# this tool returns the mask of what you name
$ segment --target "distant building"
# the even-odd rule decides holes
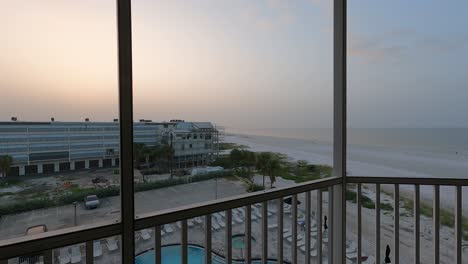
[[[173,166],[177,169],[195,167],[205,165],[214,160],[218,154],[218,145],[219,135],[217,129],[209,122],[180,122],[179,119],[175,126],[163,130],[162,137],[162,143],[171,145],[174,150],[174,157]]]
[[[88,121],[82,122],[20,122],[14,120],[10,122],[0,122],[0,155],[9,155],[14,159],[8,176],[46,174],[66,171],[119,166],[119,142],[120,133],[118,120],[111,122],[92,122]],[[202,165],[207,163],[213,156],[215,152],[214,135],[216,131],[210,122],[185,122],[181,120],[173,120],[169,122],[153,122],[149,120],[142,120],[134,123],[134,142],[152,146],[160,144],[170,144],[169,135],[173,135],[172,143],[175,151],[174,160],[175,169]]]

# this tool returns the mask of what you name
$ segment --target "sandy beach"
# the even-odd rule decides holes
[[[468,160],[463,156],[456,156],[450,153],[434,153],[413,149],[405,148],[405,149],[350,145],[348,148],[348,175],[353,176],[383,176],[406,177],[427,177],[466,178],[468,170]],[[226,136],[225,141],[248,146],[253,151],[268,151],[277,152],[285,154],[292,160],[306,160],[311,163],[332,165],[332,144],[310,140],[265,136],[236,134]],[[440,193],[441,197],[441,206],[448,208],[453,208],[454,200],[454,192],[452,187],[441,187]],[[433,190],[431,186],[421,186],[421,200],[428,202],[432,201]],[[468,214],[468,188],[464,188],[463,193],[463,206],[464,214]],[[400,189],[402,195],[411,198],[412,196],[413,187],[401,185]]]
[[[422,177],[461,177],[463,170],[468,171],[468,163],[458,159],[451,159],[450,155],[443,156],[439,154],[423,153],[416,151],[371,147],[349,146],[348,170],[349,175],[364,176],[399,176]],[[286,154],[292,160],[306,160],[311,163],[332,165],[332,146],[329,144],[307,140],[251,135],[230,135],[225,137],[225,141],[248,146],[251,151],[270,151]],[[400,263],[412,263],[414,247],[413,220],[412,212],[404,208],[400,202]],[[363,208],[363,241],[363,250],[369,254],[375,254],[374,244],[375,226],[375,210]],[[432,259],[432,219],[421,215],[421,254],[423,263],[429,263]],[[454,231],[451,227],[441,226],[441,250],[441,263],[453,263]],[[383,211],[381,217],[381,233],[382,255],[386,244],[393,245],[393,212]],[[356,240],[356,203],[347,202],[348,239]],[[441,207],[452,208],[454,199],[452,188],[441,188]],[[421,189],[421,201],[432,202],[432,188],[424,185]],[[411,198],[413,186],[401,186],[401,194]],[[369,185],[364,187],[363,193],[370,198],[375,197],[373,186]],[[464,188],[464,213],[468,212],[468,190]],[[382,202],[386,201],[393,205],[393,198],[382,192]],[[468,258],[468,250],[464,249],[464,258]],[[447,172],[456,172],[449,175],[440,173],[445,170]],[[387,186],[388,191],[392,190],[391,186]]]

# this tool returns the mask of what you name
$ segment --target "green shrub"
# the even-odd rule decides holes
[[[54,206],[55,204],[51,199],[47,198],[43,199],[36,199],[24,201],[20,203],[11,204],[7,205],[4,205],[0,207],[0,215],[5,215],[18,213],[28,211],[40,209]]]
[[[73,187],[63,192],[56,195],[53,199],[46,197],[31,199],[17,203],[6,205],[0,205],[0,215],[5,215],[19,213],[39,209],[70,204],[74,202],[82,202],[87,195],[96,195],[101,198],[116,196],[120,194],[120,186],[111,186],[104,188],[83,188]],[[189,178],[187,177],[183,177],[158,181],[135,184],[135,192],[145,191],[155,189],[178,185],[190,182],[195,182],[208,180],[216,178],[223,178],[231,175],[231,171],[227,170],[223,170],[225,171],[213,172],[194,176]]]
[[[351,202],[356,203],[357,201],[357,196],[356,192],[348,190],[346,190],[346,200],[349,201],[353,201]]]
[[[264,190],[263,186],[258,184],[250,184],[247,189],[247,192],[253,192],[260,191]]]
[[[393,209],[393,205],[389,203],[382,203],[381,205],[381,209],[385,211],[392,211]]]
[[[14,185],[17,185],[21,183],[22,181],[18,179],[14,178],[4,178],[6,179],[1,179],[0,182],[0,188],[7,187]]]

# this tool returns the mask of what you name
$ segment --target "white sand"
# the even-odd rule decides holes
[[[468,174],[468,160],[449,154],[423,152],[419,150],[361,146],[351,145],[348,151],[348,174],[354,176],[387,176],[410,177],[466,177]],[[307,140],[251,135],[229,135],[225,137],[225,141],[249,146],[252,151],[269,151],[282,153],[287,155],[293,160],[306,160],[311,163],[332,165],[332,148],[331,144],[318,142]],[[441,196],[441,206],[451,208],[454,204],[454,191],[453,187],[442,187],[440,192]],[[421,199],[428,201],[432,200],[432,188],[424,185],[421,189]],[[464,188],[463,202],[464,208],[464,212],[468,214],[468,188]],[[412,186],[400,186],[402,195],[411,196],[413,188]]]
[[[392,149],[351,146],[349,151],[348,166],[349,175],[365,176],[450,177],[463,177],[462,171],[468,172],[468,162],[454,158],[449,155],[444,156],[439,153],[435,155],[413,151]],[[332,145],[317,142],[302,140],[261,136],[232,135],[234,136],[226,136],[225,141],[249,146],[251,151],[270,151],[286,154],[292,160],[306,160],[311,163],[332,165]],[[414,250],[413,218],[410,213],[400,205],[400,263],[412,263]],[[374,245],[375,225],[375,210],[363,209],[363,239],[363,249],[369,254],[375,255]],[[421,230],[421,259],[423,263],[430,263],[433,257],[432,242],[432,219],[422,216],[420,224]],[[454,233],[452,228],[442,226],[440,234],[441,240],[440,250],[441,256],[441,263],[452,263],[454,254],[453,248],[454,242]],[[385,245],[389,244],[393,249],[393,216],[391,212],[382,211],[381,220],[381,253],[383,257]],[[348,239],[356,239],[356,204],[347,202]],[[453,207],[454,195],[453,188],[442,187],[441,192],[441,206]],[[432,201],[432,187],[421,187],[422,200]],[[412,186],[401,186],[402,194],[412,197]],[[468,213],[468,188],[464,188],[464,211]],[[362,190],[368,198],[375,199],[375,194],[372,189],[366,188]],[[382,192],[382,202],[393,204],[393,198]],[[463,250],[464,259],[468,258],[468,250]],[[286,183],[280,179],[276,184],[282,186]],[[440,173],[442,172],[455,172],[450,175]],[[262,178],[258,177],[255,181],[259,182]]]

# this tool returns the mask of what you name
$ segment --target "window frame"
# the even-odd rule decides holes
[[[65,245],[76,244],[86,242],[86,247],[92,251],[92,241],[106,237],[121,235],[121,255],[122,263],[133,263],[135,255],[134,232],[138,225],[154,224],[155,217],[143,217],[137,222],[135,218],[134,202],[133,147],[133,116],[132,41],[131,0],[116,0],[117,6],[118,79],[120,135],[120,155],[119,159],[121,186],[120,198],[121,202],[121,220],[104,221],[96,223],[47,232],[29,237],[22,237],[0,241],[0,256],[7,259],[27,254],[44,252],[45,263],[52,263],[52,248],[59,248]],[[333,244],[329,253],[329,259],[331,263],[344,263],[345,257],[343,253],[346,230],[344,194],[346,181],[346,65],[346,0],[334,0],[333,10],[334,54],[333,67],[334,83],[334,111],[333,174],[337,179],[331,179],[336,186],[331,187],[331,201],[333,218]],[[310,185],[305,184],[290,188],[292,189],[309,189]],[[320,182],[315,186],[322,189],[326,186]],[[206,134],[203,138],[207,140],[211,140],[211,135]],[[268,192],[257,196],[270,195]],[[4,264],[6,260],[0,260],[0,264]]]

